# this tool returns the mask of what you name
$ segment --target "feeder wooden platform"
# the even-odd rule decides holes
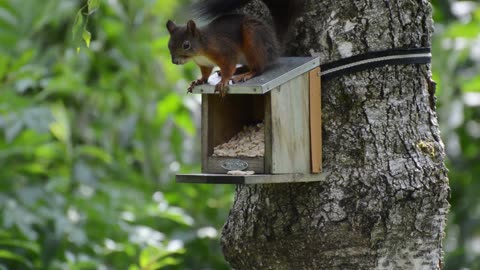
[[[267,174],[247,175],[243,176],[220,174],[178,174],[176,177],[176,181],[179,183],[195,183],[218,184],[270,184],[281,183],[304,182],[313,182],[324,181],[327,175],[323,173],[321,174],[279,174],[275,175],[271,174]]]

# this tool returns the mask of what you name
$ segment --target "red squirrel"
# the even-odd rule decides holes
[[[240,14],[231,14],[230,12],[247,4],[250,0],[203,0],[195,6],[202,16],[212,17],[216,18],[205,26],[199,28],[193,20],[189,20],[185,26],[178,26],[169,19],[166,26],[170,34],[170,39],[168,45],[173,63],[181,65],[192,59],[199,66],[202,74],[201,78],[192,82],[188,89],[189,93],[197,85],[206,83],[215,65],[220,68],[221,80],[215,87],[215,92],[219,92],[224,97],[228,89],[228,84],[231,79],[235,83],[245,81],[262,73],[268,65],[274,63],[281,53],[281,44],[290,27],[298,15],[304,0],[262,0],[270,10],[274,24],[274,28],[261,20],[248,15]],[[249,71],[235,75],[237,64],[245,65]]]

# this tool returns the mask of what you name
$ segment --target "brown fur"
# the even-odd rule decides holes
[[[169,46],[173,62],[182,64],[187,60],[199,56],[204,56],[220,68],[222,80],[216,85],[215,90],[224,96],[228,88],[228,83],[236,71],[236,66],[243,58],[248,69],[248,72],[236,75],[233,79],[234,82],[239,82],[247,80],[262,73],[269,64],[273,63],[278,56],[280,51],[277,39],[273,29],[262,21],[252,17],[244,15],[237,14],[235,15],[224,15],[219,17],[203,28],[196,28],[195,24],[192,20],[184,27],[178,27],[169,20],[167,27],[171,35]],[[197,64],[201,68],[202,74],[202,78],[193,82],[189,88],[189,92],[195,86],[206,82],[211,72],[213,67]],[[185,49],[185,42],[186,40],[191,44],[191,48]]]

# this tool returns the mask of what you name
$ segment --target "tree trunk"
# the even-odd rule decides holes
[[[260,185],[237,185],[234,204],[222,233],[222,244],[225,257],[235,270],[264,269],[430,269],[441,269],[442,247],[449,192],[447,170],[444,165],[444,151],[439,132],[435,109],[435,100],[430,87],[430,67],[426,65],[402,65],[381,67],[340,77],[324,82],[322,86],[323,134],[323,170],[329,174],[325,182]],[[321,0],[309,0],[304,13],[295,27],[294,41],[289,42],[288,53],[296,55],[319,55],[324,63],[367,52],[396,48],[413,48],[430,46],[432,29],[432,8],[427,0]]]

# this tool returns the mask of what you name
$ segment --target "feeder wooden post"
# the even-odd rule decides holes
[[[317,67],[309,72],[309,81],[310,85],[309,89],[310,95],[310,101],[309,105],[310,109],[310,130],[311,152],[311,163],[312,173],[317,173],[321,172],[322,164],[322,148],[321,111],[321,88],[320,71],[320,67]]]

